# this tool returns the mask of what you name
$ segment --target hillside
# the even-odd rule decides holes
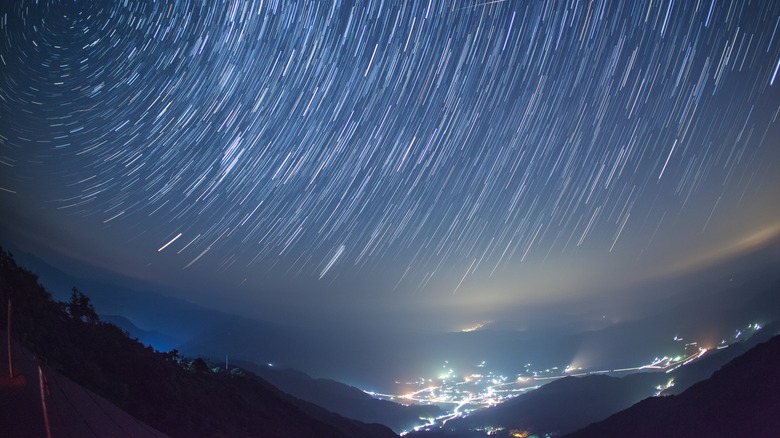
[[[56,370],[80,385],[104,397],[126,412],[162,432],[174,436],[250,436],[387,437],[396,436],[387,427],[349,420],[283,393],[265,381],[238,368],[228,372],[215,372],[204,360],[181,357],[175,350],[168,353],[157,352],[128,337],[121,329],[100,320],[85,295],[75,290],[68,304],[53,301],[50,294],[39,285],[35,275],[17,266],[11,255],[0,249],[0,322],[4,327],[7,322],[6,302],[12,301],[13,316],[12,335],[23,346],[43,358],[51,369]]]
[[[698,383],[678,395],[649,398],[600,422],[569,435],[574,438],[591,437],[654,437],[658,436],[679,437],[698,436],[721,437],[744,436],[765,437],[776,436],[780,426],[780,375],[777,371],[780,367],[780,335],[751,349],[721,368],[708,379]]]
[[[431,405],[414,405],[406,406],[384,400],[374,398],[357,388],[329,379],[315,379],[301,372],[289,369],[279,369],[275,367],[258,365],[246,362],[237,362],[241,367],[263,378],[281,390],[302,400],[310,402],[346,417],[370,423],[378,423],[386,425],[398,433],[426,423],[419,418],[429,418],[441,416],[445,413],[441,408]]]
[[[780,332],[780,323],[774,322],[768,324],[748,338],[744,340],[730,344],[727,348],[712,350],[700,359],[677,369],[668,375],[674,379],[674,385],[664,390],[660,395],[675,395],[683,392],[695,384],[710,377],[723,366],[758,345],[769,340]]]
[[[0,348],[0,431],[1,437],[46,437],[46,417],[52,437],[85,437],[89,436],[114,437],[150,437],[161,438],[167,436],[129,415],[107,400],[77,384],[49,367],[28,350],[12,340],[11,347],[14,379],[10,380],[8,373],[8,347]],[[4,345],[7,338],[4,331],[1,332]],[[46,413],[44,418],[43,401],[45,401]]]

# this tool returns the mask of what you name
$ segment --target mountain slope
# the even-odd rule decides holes
[[[265,381],[237,368],[230,373],[214,372],[202,359],[190,360],[173,353],[159,353],[131,339],[116,326],[100,321],[86,297],[76,292],[68,304],[52,301],[50,294],[39,285],[35,275],[18,267],[10,255],[0,249],[0,324],[6,325],[6,302],[12,301],[12,334],[24,346],[46,360],[50,367],[114,403],[120,408],[149,425],[172,436],[259,436],[276,437],[305,436],[338,437],[390,437],[395,435],[386,427],[349,420],[283,393]]]
[[[79,385],[52,369],[16,342],[12,342],[11,346],[14,380],[10,381],[8,375],[8,349],[6,345],[0,348],[0,369],[2,373],[0,380],[0,437],[46,437],[46,419],[52,436],[105,436],[128,437],[164,437],[167,436],[126,413],[112,403]],[[1,332],[4,343],[7,338],[5,332]],[[44,417],[44,400],[46,408],[46,417]]]
[[[668,374],[674,379],[674,385],[664,390],[660,395],[675,395],[683,392],[695,384],[710,377],[720,368],[757,345],[767,341],[780,332],[780,324],[776,322],[767,325],[747,339],[730,344],[727,348],[708,351],[705,356],[685,366],[679,368]]]
[[[765,437],[776,436],[780,426],[780,378],[780,335],[755,347],[724,366],[708,379],[694,385],[681,394],[664,397],[649,398],[600,422],[587,427],[569,436],[572,437],[600,437],[711,436],[750,436]]]
[[[440,416],[444,413],[440,408],[431,405],[425,406],[412,405],[408,406],[374,398],[357,388],[329,379],[315,379],[301,372],[288,369],[278,369],[274,367],[258,365],[246,362],[237,362],[238,365],[263,378],[281,390],[300,399],[316,404],[346,417],[370,423],[381,423],[400,433],[426,423],[419,418],[427,418]]]

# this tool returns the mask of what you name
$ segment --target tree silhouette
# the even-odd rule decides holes
[[[208,365],[205,361],[205,360],[199,357],[192,362],[191,367],[194,372],[202,374],[208,373],[211,371]]]
[[[76,288],[73,287],[70,299],[66,306],[67,311],[71,318],[89,324],[97,324],[100,320],[91,303],[88,297]]]

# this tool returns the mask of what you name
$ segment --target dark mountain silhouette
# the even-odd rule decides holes
[[[330,437],[390,437],[396,435],[384,426],[350,420],[285,394],[265,381],[237,367],[229,373],[210,367],[202,358],[194,360],[179,356],[177,352],[162,353],[131,339],[118,327],[100,320],[85,295],[74,289],[68,303],[57,302],[38,284],[36,275],[18,267],[11,255],[0,249],[0,324],[7,324],[7,302],[12,302],[12,334],[18,342],[41,358],[54,370],[110,401],[121,409],[156,429],[172,436],[251,436],[284,437],[307,436]]]
[[[414,405],[406,406],[391,402],[374,398],[357,388],[329,379],[315,379],[304,373],[294,370],[260,365],[239,361],[237,365],[266,380],[283,391],[298,398],[315,404],[346,417],[369,423],[378,423],[383,424],[400,433],[426,423],[419,418],[431,418],[445,414],[440,408],[432,405]]]
[[[780,372],[780,335],[755,347],[724,366],[708,379],[694,385],[679,395],[649,398],[600,422],[573,433],[570,437],[654,437],[658,436],[679,437],[701,436],[718,437],[748,436],[761,437],[776,437],[780,428]]]

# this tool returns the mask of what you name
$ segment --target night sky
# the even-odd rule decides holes
[[[317,318],[411,324],[420,319],[450,327],[501,318],[523,306],[581,300],[610,290],[630,300],[636,286],[730,258],[777,237],[780,227],[780,1],[426,1],[422,2],[126,1],[15,1],[3,3],[0,25],[0,202],[3,239],[42,255],[74,260],[197,302],[262,318]]]

